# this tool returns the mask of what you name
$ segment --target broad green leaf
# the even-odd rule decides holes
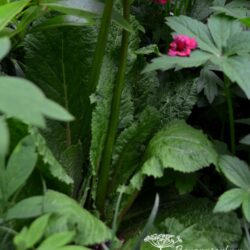
[[[8,151],[9,145],[9,132],[8,127],[4,118],[5,117],[0,116],[0,158],[4,158]],[[0,178],[1,180],[1,176]],[[1,161],[0,163],[1,164]],[[0,167],[1,169],[1,166]]]
[[[4,76],[0,78],[0,110],[9,116],[17,118],[22,120],[30,124],[33,124],[41,127],[45,127],[45,121],[44,116],[64,121],[68,121],[72,120],[72,116],[66,111],[56,103],[46,98],[40,89],[33,84],[29,81],[21,78]]]
[[[244,197],[242,205],[243,213],[248,222],[250,222],[250,192],[248,192],[244,195],[246,196]]]
[[[0,31],[18,14],[22,11],[22,10],[29,2],[29,0],[19,0],[21,1],[17,1],[5,4],[5,5],[0,6]]]
[[[218,95],[218,85],[222,85],[223,87],[223,82],[214,72],[210,70],[205,67],[201,71],[200,76],[198,80],[198,87],[196,88],[199,88],[198,92],[199,92],[203,89],[204,89],[204,93],[210,103],[212,103],[217,95]]]
[[[37,219],[33,222],[32,222],[31,226],[30,226],[25,238],[26,238],[27,246],[29,248],[33,248],[35,244],[39,242],[43,236],[44,234],[49,221],[50,215],[51,214],[45,214]]]
[[[227,56],[238,54],[244,55],[249,53],[250,51],[250,42],[249,44],[250,38],[250,32],[248,31],[239,31],[228,38],[227,45],[225,48],[225,50],[224,54]]]
[[[57,233],[52,235],[41,243],[37,250],[52,250],[57,249],[69,243],[74,239],[75,233],[74,231],[66,231],[68,232],[63,232]]]
[[[43,209],[43,196],[35,196],[33,197],[27,198],[17,203],[7,211],[5,219],[8,220],[19,219],[23,219],[32,218],[40,215],[44,212]]]
[[[5,173],[5,185],[6,193],[4,194],[7,200],[18,188],[19,188],[23,185],[28,178],[32,172],[35,166],[37,159],[37,155],[35,151],[35,145],[32,136],[27,136],[18,144],[12,153],[9,159]]]
[[[222,13],[228,16],[233,17],[239,19],[247,17],[248,10],[246,8],[232,7],[215,6],[213,7],[211,7],[211,9],[218,13]]]
[[[239,188],[235,188],[228,191],[227,191],[220,196],[218,201],[214,209],[214,212],[228,212],[234,210],[239,207],[242,203],[244,198],[245,192],[245,191]]]
[[[232,56],[219,61],[218,62],[227,76],[229,77],[232,82],[236,82],[241,88],[245,93],[248,98],[250,99],[250,86],[249,82],[250,76],[250,67],[247,66],[250,64],[250,57],[248,56]]]
[[[223,50],[226,46],[229,40],[230,43],[230,39],[233,39],[237,32],[238,34],[241,29],[241,24],[237,21],[233,21],[230,18],[217,15],[214,15],[208,19],[208,25],[210,32],[217,47],[220,51],[222,55],[223,51]]]
[[[10,41],[8,37],[3,37],[1,38],[0,39],[0,60],[1,60],[6,56],[10,49],[11,45]]]
[[[99,220],[86,210],[81,207],[76,201],[69,197],[61,193],[50,190],[45,194],[43,208],[44,206],[44,212],[50,213],[54,213],[58,215],[51,225],[51,230],[56,233],[60,228],[60,221],[66,220],[68,226],[69,226],[68,230],[70,230],[70,225],[75,225],[77,233],[75,239],[76,243],[83,245],[90,245],[107,241],[107,240],[111,239],[112,235],[111,231]]]
[[[167,20],[167,25],[171,27],[174,31],[178,33],[187,35],[196,39],[198,43],[198,47],[205,51],[209,52],[216,55],[219,55],[220,53],[219,49],[217,48],[216,47],[210,34],[209,30],[207,26],[201,22],[186,16],[179,16],[177,17],[169,17],[165,20]]]
[[[147,174],[154,171],[157,166],[162,168],[171,168],[178,171],[183,172],[194,172],[200,169],[208,166],[212,164],[217,165],[217,154],[214,149],[211,142],[207,138],[201,131],[195,129],[188,125],[183,121],[174,121],[157,133],[150,142],[147,148],[145,158],[146,160],[143,166],[142,170],[144,174]]]
[[[36,32],[34,31],[38,31],[50,29],[67,26],[80,26],[93,25],[94,23],[94,21],[90,19],[83,18],[75,16],[65,15],[59,15],[52,18],[48,19],[44,21],[40,24],[35,26],[31,31]]]
[[[25,59],[27,77],[36,83],[44,92],[48,97],[61,105],[75,116],[75,121],[65,126],[53,121],[48,124],[49,129],[46,133],[46,139],[50,144],[52,151],[59,160],[61,151],[64,150],[70,145],[74,145],[78,143],[79,139],[82,139],[84,131],[81,127],[86,119],[85,114],[89,99],[87,92],[89,72],[91,68],[93,53],[95,48],[96,32],[92,27],[84,27],[78,28],[66,27],[62,29],[57,29],[50,31],[37,32],[26,37],[26,52]]]
[[[45,6],[52,10],[55,10],[64,13],[68,15],[73,15],[85,18],[88,18],[101,17],[104,7],[103,3],[93,0],[43,0],[39,3],[43,6]],[[112,16],[114,21],[123,28],[129,31],[132,31],[130,26],[128,22],[117,12],[113,10]]]
[[[67,174],[64,168],[63,167],[54,156],[50,149],[49,148],[45,139],[39,132],[36,128],[29,128],[29,133],[33,136],[35,145],[36,145],[37,151],[40,156],[41,156],[44,163],[44,165],[41,169],[41,171],[46,175],[44,176],[48,175],[51,178],[57,179],[54,181],[58,181],[63,183],[70,187],[72,186],[73,182],[73,181]]]
[[[198,50],[191,53],[190,57],[169,57],[171,56],[162,55],[162,56],[152,60],[152,64],[151,62],[144,70],[143,73],[149,72],[155,70],[166,70],[174,68],[183,68],[196,67],[200,66],[204,64],[211,58],[211,54]]]
[[[240,143],[248,145],[250,145],[250,134],[246,136],[240,140]]]
[[[248,165],[243,161],[242,161],[236,157],[234,157],[226,155],[221,155],[219,161],[219,167],[223,173],[227,178],[229,180],[235,185],[244,189],[249,189],[250,187],[250,170]]]

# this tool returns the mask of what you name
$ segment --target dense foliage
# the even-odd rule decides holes
[[[250,2],[246,0],[90,0],[0,0],[0,250],[84,250],[88,249],[105,250],[152,250],[158,248],[191,250],[198,249],[250,249],[250,113],[248,109],[250,94]],[[165,244],[170,238],[172,245]]]

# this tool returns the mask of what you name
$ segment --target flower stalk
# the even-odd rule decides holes
[[[230,87],[230,81],[227,76],[224,75],[224,84],[225,94],[227,101],[228,115],[229,119],[230,133],[231,151],[233,155],[234,154],[235,156],[236,150],[235,133],[234,115],[233,107],[232,98]]]
[[[112,102],[111,107],[111,112],[107,134],[104,148],[102,156],[102,159],[98,176],[99,176],[99,180],[97,188],[96,204],[103,217],[104,214],[105,201],[107,196],[108,185],[110,174],[110,167],[112,158],[112,154],[116,135],[118,126],[119,120],[120,105],[122,92],[124,85],[124,81],[126,69],[128,49],[129,43],[129,32],[123,29],[119,66],[118,70],[117,77],[114,89]],[[123,15],[125,20],[129,21],[130,11],[130,4],[128,0],[123,0]]]

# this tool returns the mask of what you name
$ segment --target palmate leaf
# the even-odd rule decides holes
[[[199,21],[198,21],[186,16],[180,16],[178,17],[170,17],[166,19],[167,21],[167,25],[178,33],[187,35],[196,39],[200,48],[205,51],[209,52],[215,55],[221,54],[219,50],[215,45],[212,38],[208,28],[206,25]]]
[[[152,71],[157,69],[166,70],[173,68],[180,68],[197,67],[203,65],[209,61],[218,66],[218,70],[223,71],[231,81],[237,83],[245,93],[248,98],[250,98],[250,87],[248,80],[250,76],[249,69],[247,66],[250,62],[249,56],[250,48],[249,43],[250,35],[250,31],[243,31],[239,21],[216,15],[218,16],[213,16],[208,19],[208,26],[191,18],[182,16],[178,17],[171,17],[167,18],[167,23],[172,29],[178,33],[187,35],[196,39],[201,50],[192,52],[190,57],[176,57],[162,56],[153,60],[152,63],[147,66],[144,72]]]
[[[152,60],[152,63],[148,65],[147,66],[144,70],[143,73],[150,72],[156,70],[166,70],[174,68],[183,68],[198,67],[204,64],[212,57],[211,54],[201,51],[198,50],[191,53],[190,57],[172,57],[164,55],[158,58]]]
[[[224,60],[220,61],[221,65],[220,65],[225,73],[230,79],[233,82],[237,82],[238,84],[242,89],[245,93],[248,98],[250,99],[250,86],[249,82],[250,74],[250,69],[248,66],[250,62],[250,56],[234,56],[226,58]]]
[[[232,21],[232,19],[227,17],[218,16],[214,15],[208,19],[208,27],[214,42],[215,42],[216,46],[219,50],[221,53],[226,46],[231,47],[228,43],[230,40],[234,40],[235,35],[241,30],[241,25],[239,21]]]

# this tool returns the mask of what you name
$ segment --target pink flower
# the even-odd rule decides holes
[[[154,0],[154,2],[158,4],[165,5],[167,2],[167,0]]]
[[[191,38],[185,35],[180,34],[180,35],[173,35],[174,41],[170,43],[170,47],[168,53],[169,56],[179,56],[181,57],[190,56],[192,50],[196,49],[198,45],[196,40],[194,39],[196,38]]]

